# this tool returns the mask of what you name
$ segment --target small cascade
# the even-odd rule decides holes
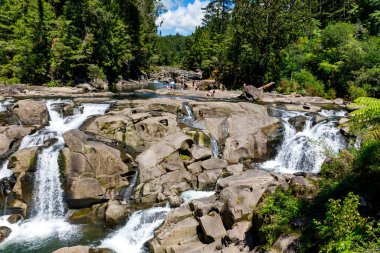
[[[211,135],[211,148],[213,157],[218,158],[219,158],[221,151],[220,153],[220,149],[217,141],[214,136]]]
[[[36,212],[35,217],[39,219],[49,220],[63,217],[64,213],[63,191],[61,187],[59,169],[57,160],[58,160],[59,151],[63,148],[62,142],[58,143],[43,150],[41,154],[38,156],[36,177],[35,184],[35,210]]]
[[[198,120],[194,115],[192,110],[190,106],[187,102],[184,102],[182,107],[182,111],[186,114],[183,116],[178,118],[178,120],[179,122],[188,126],[192,128],[199,129],[203,130],[206,129],[206,123],[202,120]]]
[[[12,104],[11,100],[6,100],[4,101],[0,101],[0,112],[7,111],[8,109],[7,107]]]
[[[215,192],[213,191],[201,191],[190,190],[183,192],[181,195],[181,199],[183,199],[184,203],[185,204],[191,201],[191,200],[198,199],[202,198],[209,197],[215,194]]]
[[[123,199],[124,203],[127,203],[129,200],[133,192],[134,188],[136,185],[139,173],[138,169],[137,171],[136,169],[135,172],[131,179],[130,184],[126,190],[125,191],[123,195]]]
[[[319,113],[319,115],[329,118],[334,117],[342,117],[346,116],[347,112],[343,110],[321,110]]]
[[[8,178],[9,177],[13,174],[12,170],[8,169],[8,165],[9,161],[7,159],[0,167],[0,180],[4,178]]]
[[[100,247],[109,248],[113,250],[117,253],[137,253],[144,252],[143,245],[144,247],[145,242],[153,238],[154,234],[154,230],[162,224],[168,212],[170,211],[170,207],[156,207],[153,208],[133,213],[125,226],[111,235],[101,243]]]
[[[282,121],[284,132],[284,140],[275,159],[261,164],[260,167],[267,170],[271,170],[284,173],[292,173],[301,171],[306,172],[318,173],[327,155],[337,153],[342,149],[346,147],[346,142],[336,126],[337,122],[332,119],[326,120],[317,124],[313,125],[313,117],[304,113],[298,112],[289,112],[280,110],[276,110],[275,115],[280,115]],[[297,133],[295,128],[289,122],[290,118],[301,115],[306,117],[305,125],[302,131]]]

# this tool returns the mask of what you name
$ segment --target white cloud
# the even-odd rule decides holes
[[[182,0],[161,0],[162,4],[164,5],[167,10],[173,10],[171,9],[176,8],[181,5]]]
[[[195,29],[195,27],[202,25],[202,19],[204,16],[202,9],[207,5],[207,1],[195,0],[194,3],[188,3],[187,6],[180,6],[174,10],[169,10],[158,18],[156,22],[157,25],[160,25],[162,20],[162,25],[159,29],[163,35],[179,33],[179,34],[186,35],[191,34]],[[175,0],[165,0],[162,2],[166,2],[175,1]]]

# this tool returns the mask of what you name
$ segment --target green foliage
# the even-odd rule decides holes
[[[258,208],[257,207],[256,213],[257,217],[261,224],[259,231],[260,236],[263,240],[264,245],[263,249],[265,249],[272,245],[279,236],[283,234],[300,233],[291,227],[290,222],[300,217],[304,214],[302,212],[306,204],[304,200],[299,199],[292,194],[291,191],[287,191],[277,190],[274,194],[266,198]]]
[[[380,172],[380,138],[376,138],[378,139],[371,139],[364,143],[362,148],[358,151],[358,154],[354,164],[355,171],[358,173],[368,175],[374,175],[374,174],[378,176]]]
[[[348,93],[350,98],[354,100],[360,97],[367,97],[367,93],[365,89],[361,87],[358,87],[353,84],[349,85]]]
[[[360,203],[359,196],[352,193],[350,193],[342,200],[336,200],[330,199],[327,205],[326,218],[322,221],[314,220],[318,235],[322,242],[321,243],[320,252],[363,252],[368,246],[367,241],[372,239],[376,236],[373,231],[373,224],[361,216],[358,210]]]
[[[350,114],[354,117],[350,121],[350,127],[355,133],[360,134],[367,133],[371,131],[375,131],[379,130],[380,124],[380,99],[373,98],[367,97],[360,97],[355,100],[353,106],[357,106],[361,108],[355,111]]]
[[[320,172],[321,176],[325,178],[326,179],[341,180],[351,173],[352,167],[353,162],[355,157],[352,153],[347,150],[343,150],[338,156],[332,158],[323,164]]]
[[[156,4],[154,0],[103,1],[95,0],[82,1],[66,0],[47,1],[37,0],[26,1],[4,0],[0,2],[0,81],[7,83],[17,81],[27,83],[38,84],[59,82],[65,84],[69,84],[73,82],[82,82],[95,77],[106,78],[111,81],[115,80],[121,75],[136,77],[146,69],[150,67],[153,54],[153,44],[156,38],[155,31]]]

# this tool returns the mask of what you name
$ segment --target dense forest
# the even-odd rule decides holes
[[[154,0],[118,0],[112,1],[90,0],[27,0],[23,1],[11,0],[0,0],[0,83],[21,83],[57,85],[63,84],[67,85],[85,81],[92,78],[106,78],[112,82],[119,78],[136,77],[148,69],[151,64],[154,42],[157,38],[155,20],[159,10]]]
[[[274,80],[277,84],[277,90],[284,93],[296,92],[304,94],[323,96],[330,98],[337,96],[355,98],[361,96],[379,96],[380,78],[380,0],[351,0],[329,1],[325,0],[287,1],[212,0],[204,10],[206,14],[203,20],[203,26],[198,28],[190,37],[171,36],[162,38],[159,47],[162,57],[161,63],[178,65],[184,68],[203,70],[205,77],[216,79],[231,88],[239,88],[244,82],[258,86]]]

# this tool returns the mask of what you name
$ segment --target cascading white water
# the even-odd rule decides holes
[[[306,172],[318,173],[327,155],[337,153],[342,149],[346,147],[346,143],[338,128],[335,127],[337,122],[332,119],[326,120],[317,124],[313,125],[313,117],[301,112],[289,112],[279,110],[281,115],[282,122],[284,130],[284,140],[275,159],[261,164],[260,167],[267,170],[271,170],[283,173]],[[290,118],[301,115],[306,117],[305,125],[302,131],[297,133],[296,130],[289,122]],[[334,115],[329,117],[336,117]]]
[[[64,145],[64,141],[62,135],[66,131],[77,128],[87,119],[91,116],[95,115],[102,114],[108,109],[109,105],[105,104],[96,105],[94,104],[83,104],[83,113],[67,117],[64,117],[54,110],[54,106],[58,101],[48,101],[47,103],[50,119],[49,124],[44,131],[41,131],[40,135],[46,136],[46,132],[49,137],[56,138],[58,142],[47,148],[43,149],[42,153],[38,157],[35,185],[35,204],[36,218],[46,220],[56,219],[64,216],[63,191],[61,188],[58,160],[59,153]],[[34,139],[38,141],[32,141],[30,145],[35,143],[39,143],[47,137],[41,137],[37,134]]]
[[[157,207],[133,213],[124,227],[112,234],[101,243],[100,247],[110,248],[117,253],[140,253],[144,252],[143,246],[145,242],[153,238],[155,229],[159,227],[164,221],[167,214],[171,210],[169,206],[164,207]],[[211,196],[216,193],[212,191],[199,191],[189,190],[181,194],[181,197],[184,201],[186,203],[194,199],[198,199]]]
[[[170,209],[168,206],[166,207],[158,207],[136,212],[132,214],[127,223],[124,227],[117,231],[101,243],[100,247],[110,248],[111,249],[118,253],[138,253],[143,252],[143,246],[145,242],[153,238],[154,234],[154,230],[161,225]]]
[[[137,182],[138,177],[139,173],[139,172],[137,169],[135,173],[132,177],[131,182],[130,180],[130,185],[128,187],[125,191],[123,195],[123,199],[124,203],[127,203],[129,200],[133,192],[133,190]]]
[[[344,117],[347,113],[346,111],[342,110],[321,110],[319,113],[319,115],[330,118],[331,117]]]
[[[4,178],[10,177],[13,173],[12,170],[8,169],[8,165],[9,161],[7,159],[0,167],[0,180]]]
[[[186,115],[183,116],[178,119],[178,121],[189,126],[190,127],[197,129],[205,129],[207,128],[205,122],[202,120],[197,120],[193,113],[191,108],[189,104],[187,103],[183,103],[183,111],[184,111]]]
[[[66,131],[77,128],[87,119],[92,116],[103,114],[109,108],[109,104],[83,104],[83,112],[72,116],[64,117],[55,110],[55,105],[65,103],[65,101],[59,100],[50,100],[46,103],[48,108],[50,120],[49,125],[32,135],[25,137],[19,149],[43,145],[46,140],[52,139],[56,139],[55,143],[42,150],[38,157],[37,164],[37,170],[35,176],[35,187],[34,191],[35,201],[34,210],[35,212],[32,218],[26,221],[15,224],[10,224],[6,221],[7,216],[0,217],[0,226],[9,226],[12,230],[11,235],[0,245],[0,249],[12,243],[20,243],[27,244],[30,249],[39,248],[39,243],[38,238],[43,239],[54,235],[58,236],[59,240],[64,240],[76,233],[75,228],[68,223],[64,221],[64,210],[63,193],[61,186],[58,162],[59,151],[64,147],[64,141],[62,135]]]
[[[201,191],[190,190],[183,192],[181,195],[181,199],[183,199],[185,204],[191,201],[191,200],[198,199],[202,198],[209,197],[215,194],[215,192],[213,191]]]
[[[7,106],[12,104],[12,100],[7,100],[3,101],[0,101],[0,112],[5,111],[7,111]]]
[[[211,148],[213,157],[218,158],[219,158],[220,151],[218,143],[216,139],[214,138],[216,137],[211,136]]]

